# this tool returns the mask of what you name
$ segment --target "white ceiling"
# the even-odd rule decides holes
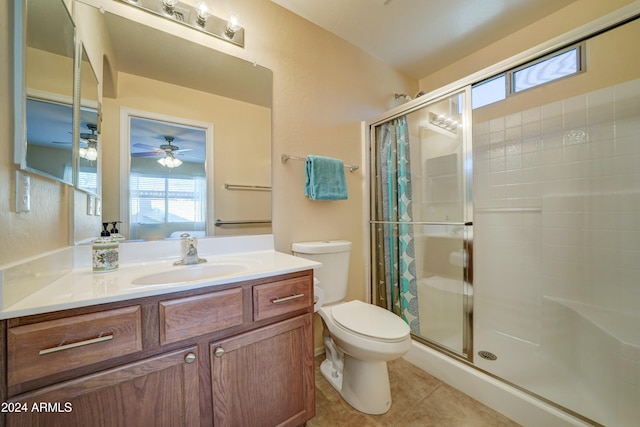
[[[571,3],[576,0],[272,0],[272,1],[336,35],[416,79],[422,78],[514,32]]]

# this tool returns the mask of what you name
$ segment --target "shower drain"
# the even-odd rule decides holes
[[[497,360],[497,356],[494,354],[488,351],[479,351],[478,354],[481,358],[488,360],[493,361]]]

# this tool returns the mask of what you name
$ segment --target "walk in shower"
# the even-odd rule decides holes
[[[640,22],[635,20],[547,53],[439,96],[424,96],[370,124],[372,293],[375,303],[397,313],[409,324],[415,340],[423,342],[590,422],[611,426],[640,426],[640,149]]]

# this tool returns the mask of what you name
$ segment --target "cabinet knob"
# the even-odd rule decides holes
[[[214,355],[219,358],[223,356],[225,352],[225,350],[221,347],[217,347],[214,351]]]
[[[193,363],[196,359],[196,355],[194,353],[190,352],[187,354],[186,354],[184,359],[185,363],[189,364]]]

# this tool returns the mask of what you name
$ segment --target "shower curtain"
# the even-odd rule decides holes
[[[407,322],[414,333],[419,333],[418,307],[413,227],[410,158],[410,150],[407,117],[403,116],[378,126],[375,151],[378,186],[376,209],[376,219],[382,222],[375,225],[378,236],[377,242],[384,242],[377,247],[377,303],[400,316]]]

